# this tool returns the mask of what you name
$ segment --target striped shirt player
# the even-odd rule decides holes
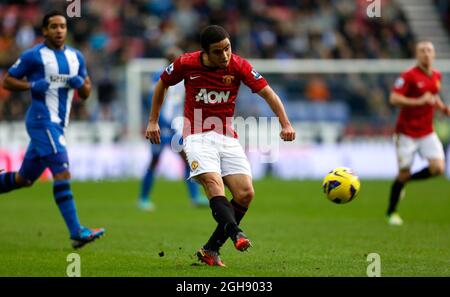
[[[26,122],[27,130],[31,138],[31,142],[26,157],[31,158],[47,156],[53,154],[57,154],[66,157],[66,142],[64,136],[64,128],[66,128],[69,122],[70,111],[75,89],[70,87],[67,82],[71,77],[78,76],[85,80],[87,76],[87,72],[83,56],[79,51],[68,46],[61,50],[55,50],[48,47],[44,44],[39,44],[33,48],[25,51],[13,66],[9,69],[8,74],[12,77],[20,79],[26,76],[28,81],[33,82],[45,79],[49,84],[48,89],[44,92],[31,90],[32,102],[26,114]],[[63,164],[65,167],[64,163],[68,163],[67,159]]]
[[[104,229],[90,229],[80,225],[70,185],[70,178],[69,163],[64,130],[68,126],[72,100],[76,90],[81,99],[87,99],[90,93],[90,80],[88,76],[84,59],[79,51],[64,44],[67,31],[66,20],[63,14],[55,11],[44,16],[42,30],[45,38],[45,42],[25,51],[10,68],[4,82],[4,87],[14,91],[22,91],[31,90],[31,104],[26,114],[25,124],[30,140],[22,165],[18,172],[8,172],[0,175],[0,194],[13,190],[32,185],[39,177],[46,168],[50,169],[54,179],[53,191],[55,200],[68,227],[73,248],[78,248],[104,234]]]
[[[403,72],[395,81],[390,97],[390,102],[395,106],[400,107],[400,112],[396,123],[395,140],[399,172],[392,186],[390,195],[389,206],[387,211],[388,223],[392,225],[402,225],[403,221],[397,212],[397,208],[404,186],[408,181],[421,180],[443,174],[445,170],[445,158],[443,146],[433,128],[433,116],[436,108],[450,116],[450,107],[445,105],[440,98],[439,93],[441,86],[441,73],[432,67],[435,54],[433,43],[424,40],[416,45],[416,53],[417,65]],[[411,175],[410,170],[416,153],[428,161],[429,166]]]

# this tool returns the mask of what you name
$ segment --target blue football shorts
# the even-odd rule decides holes
[[[21,167],[19,171],[20,175],[29,181],[35,181],[42,173],[47,168],[49,168],[53,175],[63,172],[69,169],[69,164],[63,127],[55,124],[53,125],[39,126],[27,125],[27,131],[31,139],[28,147]]]

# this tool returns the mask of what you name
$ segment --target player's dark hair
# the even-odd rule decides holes
[[[201,32],[200,39],[202,49],[206,52],[208,52],[211,44],[219,42],[227,38],[230,38],[229,34],[223,27],[216,25],[212,25],[207,27]]]
[[[66,17],[62,12],[55,10],[53,10],[45,15],[42,22],[42,28],[47,28],[49,24],[49,20],[51,17],[58,16],[63,16],[65,19]]]

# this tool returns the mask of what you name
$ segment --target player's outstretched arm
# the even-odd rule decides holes
[[[3,81],[3,87],[8,90],[13,91],[25,91],[31,89],[31,83],[25,80],[19,79],[13,77],[8,74],[7,73]]]
[[[149,120],[145,136],[148,139],[154,144],[160,144],[160,129],[158,123],[161,108],[168,88],[160,78],[155,87],[152,98],[152,105],[149,117]]]
[[[295,140],[295,131],[292,126],[285,111],[284,107],[279,97],[268,84],[267,86],[257,93],[265,100],[271,108],[272,110],[279,119],[282,129],[280,133],[280,137],[285,141],[291,141]]]
[[[429,92],[427,92],[420,97],[418,98],[410,98],[402,95],[396,92],[391,92],[389,100],[392,105],[399,107],[407,107],[422,106],[426,104],[430,104],[432,105],[436,103],[436,100],[434,96]]]

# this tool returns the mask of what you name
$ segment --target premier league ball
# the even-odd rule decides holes
[[[353,200],[358,194],[360,190],[360,182],[359,177],[354,174],[351,169],[343,167],[338,167],[329,172],[325,177],[322,185],[323,191],[328,199],[333,202],[339,204],[344,204],[349,202]]]

